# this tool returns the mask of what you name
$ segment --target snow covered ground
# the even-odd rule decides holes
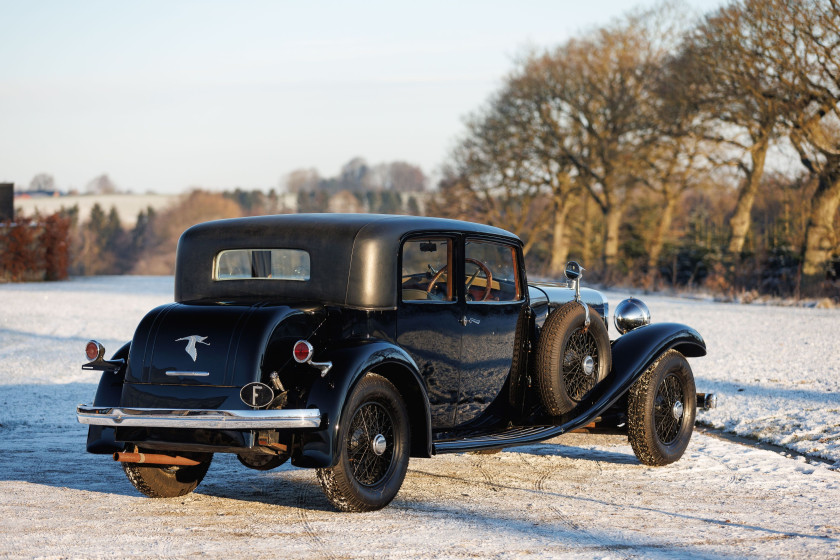
[[[685,456],[674,465],[654,469],[639,465],[624,437],[571,434],[548,442],[491,455],[458,454],[411,461],[404,487],[390,507],[371,514],[333,513],[319,489],[313,472],[287,466],[265,473],[244,469],[233,456],[219,455],[196,493],[182,498],[153,500],[139,496],[113,461],[84,453],[85,428],[75,422],[74,405],[92,400],[99,374],[80,371],[85,340],[96,336],[111,352],[131,337],[135,326],[148,309],[172,299],[172,278],[116,277],[80,279],[58,284],[0,285],[0,558],[192,557],[303,558],[447,558],[492,557],[649,558],[788,557],[837,558],[840,536],[840,310],[746,306],[647,296],[654,321],[681,321],[696,327],[707,340],[709,356],[691,360],[699,390],[719,393],[721,408],[701,415],[701,421],[730,432],[782,445],[829,462],[797,458],[696,433]],[[613,308],[625,294],[609,293]]]
[[[639,296],[650,306],[653,322],[673,321],[689,324],[703,335],[709,349],[706,357],[690,360],[700,392],[716,392],[720,398],[720,408],[700,415],[700,422],[740,435],[783,446],[799,452],[829,460],[840,469],[840,310],[731,304],[651,296]],[[628,294],[607,293],[613,307]]]

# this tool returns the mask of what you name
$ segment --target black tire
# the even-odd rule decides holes
[[[578,302],[569,302],[551,313],[545,321],[537,347],[536,370],[541,401],[550,415],[559,416],[570,411],[601,381],[608,375],[611,369],[611,350],[607,329],[601,316],[593,309],[589,308],[590,320],[589,328],[585,327],[586,309]],[[588,357],[592,358],[591,372],[587,373],[584,361]]]
[[[628,439],[638,460],[646,465],[657,466],[667,465],[680,459],[688,445],[693,431],[696,412],[696,390],[692,371],[685,357],[675,350],[668,350],[659,357],[631,387],[628,400]]]
[[[190,466],[151,465],[136,463],[122,463],[123,469],[127,477],[137,490],[151,498],[168,498],[182,496],[192,492],[204,478],[212,460],[212,454],[182,454],[182,455],[202,462],[198,465]],[[141,448],[138,452],[144,452]]]
[[[397,494],[405,477],[409,460],[410,440],[409,421],[405,406],[397,389],[390,381],[374,373],[368,373],[358,383],[351,393],[339,422],[338,437],[338,455],[336,467],[317,469],[317,477],[326,496],[338,511],[355,512],[379,510],[389,504]]]
[[[241,464],[253,470],[266,471],[271,470],[280,466],[288,460],[289,455],[284,453],[277,455],[261,454],[245,455],[237,454],[237,457]]]

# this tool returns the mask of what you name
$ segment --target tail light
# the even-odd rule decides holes
[[[311,344],[304,340],[298,340],[293,347],[293,358],[299,363],[306,363],[311,360],[313,352],[313,348]]]
[[[86,356],[89,361],[95,361],[100,359],[104,356],[105,350],[104,346],[100,343],[93,340],[91,340],[86,343],[85,352]]]

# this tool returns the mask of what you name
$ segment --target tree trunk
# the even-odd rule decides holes
[[[622,215],[622,209],[617,205],[610,205],[607,209],[605,217],[604,265],[604,277],[606,282],[611,283],[614,279],[615,270],[618,263],[619,245],[619,233]]]
[[[678,197],[675,193],[665,192],[665,206],[651,240],[651,244],[648,256],[647,269],[645,284],[645,289],[653,289],[655,280],[657,276],[658,271],[657,267],[666,236],[670,230],[671,225],[675,208],[678,201]]]
[[[834,221],[840,202],[840,162],[836,162],[828,171],[820,174],[818,186],[812,200],[811,210],[806,229],[802,272],[805,277],[815,277],[824,273],[826,264],[832,256],[833,252],[838,250],[838,236],[834,229]]]
[[[561,197],[554,195],[554,202],[555,208],[551,252],[550,269],[551,275],[556,278],[560,278],[565,270],[565,265],[568,258],[569,249],[566,239],[566,218],[569,210],[569,206],[565,204]]]
[[[592,238],[591,201],[589,192],[584,190],[582,194],[583,216],[581,250],[582,266],[590,266],[592,259]]]
[[[752,167],[739,191],[738,198],[734,212],[730,220],[731,237],[728,245],[727,252],[730,256],[739,256],[743,248],[745,239],[751,223],[751,212],[757,191],[762,178],[765,161],[769,143],[768,138],[763,138],[753,146],[751,153]]]

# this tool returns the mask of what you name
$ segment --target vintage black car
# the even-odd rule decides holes
[[[340,511],[363,511],[383,508],[395,497],[404,479],[410,457],[503,448],[533,443],[581,428],[626,433],[640,462],[660,466],[680,459],[692,433],[697,406],[713,406],[714,396],[697,394],[687,358],[706,354],[705,342],[695,330],[682,324],[651,324],[647,307],[637,299],[624,300],[616,309],[615,324],[621,335],[611,342],[608,335],[609,304],[600,292],[580,288],[581,266],[569,262],[565,284],[527,284],[520,239],[495,227],[446,219],[378,215],[302,214],[213,221],[192,227],[181,236],[177,252],[174,303],[155,308],[140,323],[132,339],[107,360],[101,343],[88,342],[85,368],[103,372],[93,404],[77,407],[78,422],[89,425],[88,452],[113,454],[137,490],[151,497],[173,497],[191,492],[205,476],[214,453],[235,453],[244,466],[265,471],[286,462],[313,469],[329,501]]]

